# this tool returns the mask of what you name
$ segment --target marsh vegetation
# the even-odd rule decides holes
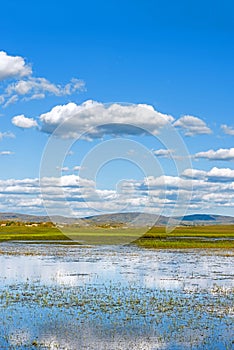
[[[0,226],[0,241],[32,241],[36,242],[45,241],[52,243],[57,243],[66,244],[72,241],[75,244],[103,244],[107,245],[118,244],[122,244],[132,242],[141,247],[159,249],[184,249],[195,248],[234,249],[234,225],[193,226],[184,226],[178,227],[170,233],[166,233],[165,227],[154,227],[150,229],[142,227],[128,227],[124,228],[117,225],[113,226],[95,225],[91,226],[65,225],[61,227],[50,223],[22,223],[12,222],[6,226]]]
[[[0,349],[70,349],[95,350],[130,349],[134,350],[163,349],[177,350],[190,349],[232,349],[234,340],[233,335],[233,296],[234,288],[233,277],[234,235],[233,226],[179,227],[170,234],[166,234],[164,227],[154,227],[139,238],[142,229],[104,226],[80,227],[73,225],[67,225],[61,229],[50,223],[12,223],[0,227]],[[127,245],[113,245],[113,243],[124,243],[126,238]]]
[[[204,250],[175,251],[142,249],[136,246],[101,246],[95,247],[52,245],[42,243],[38,245],[6,242],[1,244],[0,267],[0,348],[5,349],[105,349],[135,349],[139,350],[156,349],[232,349],[233,341],[233,251],[216,250],[210,254]]]

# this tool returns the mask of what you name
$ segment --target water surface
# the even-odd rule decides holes
[[[88,247],[41,244],[3,243],[0,247],[0,303],[1,307],[0,324],[0,349],[7,349],[109,349],[233,349],[233,344],[233,279],[233,257],[232,252],[193,250],[184,251],[146,250],[131,246]]]

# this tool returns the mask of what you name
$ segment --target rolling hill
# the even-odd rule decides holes
[[[77,224],[81,226],[94,225],[107,225],[105,224],[113,225],[132,226],[130,227],[138,226],[136,227],[149,226],[163,226],[167,225],[169,218],[165,216],[161,216],[157,217],[152,214],[134,212],[122,213],[118,213],[99,215],[86,217],[79,219],[60,216],[54,216],[50,218],[49,216],[41,216],[8,212],[0,213],[0,221],[7,221],[38,222],[45,222],[52,221],[56,223],[71,224]],[[171,218],[171,222],[175,224],[179,224],[184,226],[203,225],[209,225],[234,224],[234,217],[230,216],[226,216],[209,214],[195,214],[191,215],[187,215],[182,218],[176,217]]]

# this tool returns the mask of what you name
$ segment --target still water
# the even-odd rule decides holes
[[[181,251],[146,250],[131,246],[106,246],[92,247],[66,246],[54,244],[40,244],[2,243],[0,249],[0,349],[108,349],[138,350],[159,349],[233,349],[234,342],[233,331],[233,293],[234,289],[233,270],[233,252],[195,250]]]

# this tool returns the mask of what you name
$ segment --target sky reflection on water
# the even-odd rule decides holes
[[[218,251],[210,253],[203,251],[162,251],[146,250],[135,247],[81,247],[54,245],[36,245],[5,243],[1,245],[0,266],[0,348],[21,350],[38,348],[42,349],[101,350],[146,350],[167,349],[171,350],[200,349],[232,349],[233,333],[232,321],[233,315],[231,292],[234,285],[233,280],[232,252],[222,252]]]
[[[230,287],[234,286],[233,279],[233,274],[232,257],[218,254],[208,255],[201,251],[180,252],[176,251],[161,251],[143,250],[133,247],[100,247],[96,248],[62,247],[53,246],[48,253],[50,255],[6,255],[10,252],[14,249],[14,245],[10,244],[1,245],[3,251],[7,251],[5,255],[0,255],[0,284],[24,283],[28,281],[35,281],[40,280],[40,282],[47,285],[56,284],[63,284],[73,286],[87,284],[95,284],[115,282],[121,282],[121,284],[135,283],[145,287],[172,289],[193,288],[205,288],[210,287],[214,284]],[[35,247],[30,246],[19,245],[18,249],[23,251],[34,252]],[[39,253],[43,254],[47,252],[48,247],[40,244]],[[58,250],[60,255],[56,256]]]

